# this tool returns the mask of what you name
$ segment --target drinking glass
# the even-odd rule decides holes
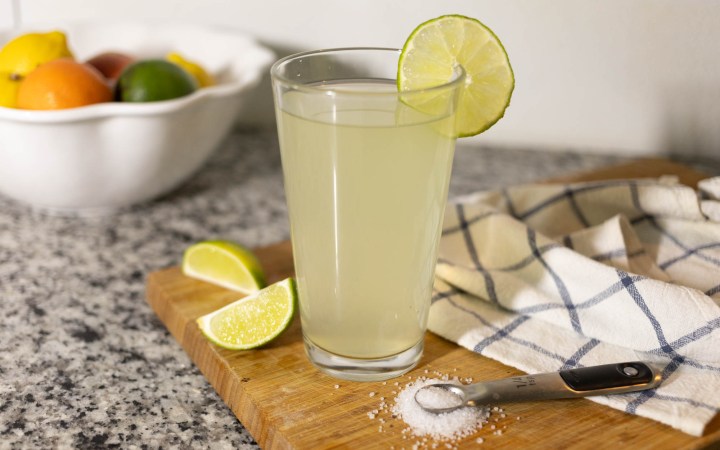
[[[465,75],[461,67],[456,68],[447,84],[423,90],[399,92],[395,81],[400,50],[367,47],[313,51],[290,56],[276,62],[271,70],[286,197],[289,214],[303,337],[309,360],[322,371],[338,378],[362,381],[386,379],[401,375],[415,366],[421,357],[432,290],[433,277],[455,146],[455,112]]]

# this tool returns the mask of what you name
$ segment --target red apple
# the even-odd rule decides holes
[[[135,60],[134,58],[126,54],[117,52],[105,52],[95,56],[87,61],[86,63],[94,67],[105,76],[108,80],[115,81],[120,75],[125,68]]]

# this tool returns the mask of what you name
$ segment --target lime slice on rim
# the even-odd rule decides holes
[[[458,106],[456,131],[459,137],[464,137],[476,135],[488,129],[500,119],[509,105],[514,87],[514,76],[508,57],[502,44],[493,32],[478,20],[460,15],[446,15],[422,23],[411,33],[402,50],[398,65],[397,84],[400,91],[424,89],[441,85],[451,81],[456,64],[461,65],[466,73],[465,86]]]
[[[265,286],[264,275],[260,264],[256,257],[250,251],[238,244],[232,242],[216,240],[200,242],[189,247],[184,253],[182,265],[182,270],[185,275],[224,287],[233,290],[248,294],[254,293]]]
[[[271,285],[249,296],[234,302],[218,310],[197,319],[197,324],[204,335],[212,342],[221,347],[232,350],[246,350],[258,347],[271,341],[285,330],[292,321],[297,297],[295,283],[291,277],[280,282]]]

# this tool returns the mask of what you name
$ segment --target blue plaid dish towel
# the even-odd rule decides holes
[[[470,350],[530,373],[644,359],[660,368],[664,380],[659,388],[638,393],[593,397],[593,401],[661,422],[698,437],[720,408],[720,177],[701,181],[698,191],[680,184],[673,178],[595,182],[564,185],[526,185],[497,191],[481,192],[447,205],[429,321],[429,330]]]

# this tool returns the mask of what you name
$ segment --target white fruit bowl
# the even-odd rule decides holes
[[[247,36],[235,32],[168,24],[87,24],[30,27],[19,32],[61,30],[67,34],[69,45],[77,60],[83,61],[103,51],[121,51],[140,58],[161,58],[170,51],[178,51],[190,59],[198,61],[216,77],[218,84],[178,99],[148,103],[106,103],[55,111],[30,111],[0,107],[0,193],[15,200],[43,210],[59,212],[101,213],[152,199],[175,188],[200,168],[230,130],[246,100],[248,91],[258,83],[274,57],[273,53]],[[0,46],[18,33],[0,32]]]

